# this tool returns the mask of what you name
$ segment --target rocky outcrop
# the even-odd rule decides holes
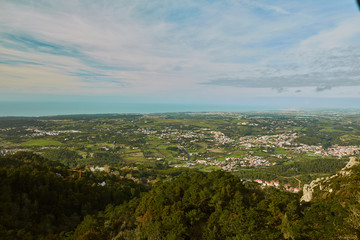
[[[346,166],[342,169],[336,174],[329,177],[323,178],[319,178],[313,181],[309,184],[305,184],[303,187],[303,195],[300,200],[302,202],[309,202],[312,200],[314,192],[317,188],[321,191],[323,191],[331,193],[333,190],[331,187],[330,180],[337,177],[342,176],[346,176],[351,175],[351,169],[352,167],[360,164],[360,162],[354,157],[350,157],[350,159]]]
[[[303,187],[303,195],[300,200],[302,202],[310,202],[312,198],[315,187],[318,186],[318,185],[321,180],[322,179],[316,179],[309,184],[305,184]]]
[[[360,162],[354,157],[350,157],[350,159],[346,166],[339,172],[351,172],[350,168],[352,168],[352,167],[360,164]]]

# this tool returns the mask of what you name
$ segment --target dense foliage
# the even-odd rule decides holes
[[[303,182],[307,182],[312,179],[311,175],[314,175],[328,173],[334,173],[340,169],[345,166],[345,162],[338,159],[324,158],[318,159],[310,159],[304,160],[300,162],[294,162],[289,164],[285,164],[272,166],[268,168],[255,169],[250,171],[248,170],[240,170],[234,174],[238,176],[243,179],[257,179],[259,178],[265,180],[280,179],[280,181],[286,177],[286,179],[291,176],[302,174],[302,176],[298,176]],[[279,178],[279,176],[284,176],[284,178]]]
[[[0,233],[1,239],[36,239],[41,236],[62,235],[74,229],[87,214],[94,214],[98,211],[104,209],[107,204],[113,204],[117,205],[129,200],[145,190],[144,186],[137,184],[131,180],[123,179],[120,184],[110,184],[112,180],[110,176],[101,176],[101,174],[95,174],[88,172],[83,173],[80,179],[78,173],[69,171],[67,167],[56,162],[46,160],[40,156],[25,152],[21,152],[14,155],[5,156],[0,159]],[[99,186],[98,182],[104,181],[109,182],[108,186]]]
[[[333,184],[333,193],[315,193],[315,198],[313,202],[300,204],[298,195],[271,188],[262,190],[251,183],[243,183],[236,177],[230,174],[222,172],[213,172],[207,175],[200,173],[184,175],[171,182],[160,183],[151,191],[140,198],[136,198],[125,204],[118,206],[109,205],[105,211],[99,213],[95,216],[87,216],[83,222],[77,227],[73,237],[79,239],[358,239],[360,235],[359,215],[360,211],[360,189],[358,185],[360,174],[360,168],[357,167],[349,178],[340,177]]]
[[[149,192],[146,186],[123,177],[121,171],[117,174],[112,173],[83,171],[81,177],[60,163],[47,160],[36,154],[22,152],[12,155],[3,156],[0,160],[0,239],[346,239],[359,239],[360,235],[359,215],[360,211],[360,166],[353,167],[350,175],[339,176],[326,183],[333,188],[331,192],[316,190],[312,203],[300,203],[300,195],[273,188],[261,188],[255,183],[244,181],[238,177],[222,171],[215,171],[208,174],[174,169],[164,169],[162,173],[144,169],[137,169],[139,177],[158,175],[158,181]],[[133,171],[132,178],[137,174]]]
[[[247,187],[237,178],[228,173],[216,171],[206,175],[202,173],[191,174],[190,176],[182,176],[171,182],[160,184],[147,194],[143,195],[140,199],[135,199],[124,205],[115,207],[111,206],[97,216],[86,219],[75,231],[75,236],[85,235],[91,232],[105,239],[222,239],[230,238],[239,239],[277,239],[282,237],[281,227],[286,211],[294,219],[299,218],[300,210],[298,203],[297,195],[272,189],[267,192],[263,192],[254,186]],[[84,225],[89,227],[84,229]]]

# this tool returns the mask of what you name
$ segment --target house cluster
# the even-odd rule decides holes
[[[27,151],[31,151],[28,149],[0,149],[0,154],[10,154],[18,152]]]
[[[246,167],[255,168],[265,166],[277,165],[276,164],[275,162],[271,163],[268,161],[258,156],[247,156],[249,157],[245,157],[241,160],[240,161],[241,167]]]
[[[242,122],[243,123],[238,123],[238,125],[247,126],[256,126],[260,125],[256,123]]]
[[[80,133],[80,131],[76,130],[59,130],[47,131],[43,130],[35,129],[28,128],[27,131],[31,131],[33,133],[29,135],[32,136],[55,136],[66,133]]]
[[[353,155],[358,154],[360,153],[360,147],[358,146],[334,146],[334,147],[323,151],[323,155],[326,156],[336,156],[340,158],[344,157],[345,156]]]
[[[188,131],[173,129],[166,127],[162,130],[159,136],[159,138],[163,139],[167,139],[167,140],[175,138],[173,137],[179,138],[190,139],[194,139],[195,141],[201,139],[205,137],[205,134],[208,129],[205,129],[193,131]]]
[[[277,181],[271,180],[270,182],[261,180],[262,179],[257,179],[253,181],[259,184],[263,187],[274,187],[279,188],[280,186],[280,185],[279,181]]]
[[[209,158],[206,160],[196,160],[196,162],[191,164],[192,163],[188,164],[190,163],[187,164],[188,166],[193,165],[200,165],[215,166],[220,168],[226,171],[235,171],[238,166],[238,162],[236,161],[221,161],[214,159],[209,159]]]
[[[296,193],[300,192],[301,189],[296,187],[292,187],[290,184],[286,184],[284,185],[283,186],[283,190],[285,190],[291,192]]]
[[[311,145],[301,144],[300,145],[295,147],[289,148],[291,150],[296,153],[302,153],[306,152],[307,153],[311,152],[318,155],[319,153],[320,155],[323,150],[323,148],[320,144],[320,146]]]
[[[204,160],[197,160],[193,163],[187,163],[186,166],[199,165],[215,166],[227,171],[238,171],[237,168],[240,167],[255,168],[265,166],[269,166],[277,164],[275,163],[271,163],[268,161],[258,156],[250,156],[242,159],[241,158],[229,157],[225,159],[225,161],[216,160],[216,159],[207,158]]]
[[[150,130],[147,128],[138,128],[138,129],[133,132],[136,133],[142,133],[146,135],[153,135],[157,133],[158,132],[154,130]]]
[[[252,147],[280,147],[282,148],[291,146],[293,141],[298,137],[296,133],[282,133],[284,134],[270,135],[265,135],[257,137],[252,136],[248,136],[239,138],[239,140],[240,144],[244,146],[249,148]]]
[[[104,167],[94,166],[88,166],[85,168],[93,172],[98,172],[103,171],[109,173],[110,173],[110,166],[106,165],[102,166]]]
[[[301,144],[301,145],[297,147],[289,148],[293,151],[297,153],[308,152],[306,153],[311,153],[315,156],[328,156],[341,158],[346,156],[358,154],[360,153],[360,146],[337,146],[337,145],[333,147],[328,149],[324,149],[321,145],[319,146]]]
[[[257,179],[252,182],[254,182],[259,183],[262,188],[269,187],[281,188],[283,190],[291,192],[296,193],[300,192],[301,189],[297,187],[293,187],[289,184],[286,184],[282,186],[281,185],[278,181],[270,180],[272,181],[265,181],[261,179]]]
[[[234,142],[234,140],[226,136],[225,135],[225,134],[219,131],[211,131],[212,134],[214,134],[215,141],[216,141],[222,144]]]
[[[160,136],[159,137],[163,139],[169,139],[174,137],[178,137],[180,135],[180,131],[176,129],[172,129],[167,127],[164,128],[166,129],[161,130]]]
[[[0,131],[2,132],[11,131],[9,130],[14,130],[17,128],[13,127],[11,128],[0,128]]]
[[[285,134],[271,135],[266,135],[258,137],[249,136],[245,137],[241,137],[239,140],[240,144],[248,148],[257,147],[277,147],[292,151],[296,153],[309,153],[315,156],[328,156],[337,157],[341,158],[346,156],[358,154],[360,153],[360,146],[339,146],[335,145],[334,147],[328,149],[324,149],[322,145],[311,145],[292,143],[298,137],[296,133],[283,133]],[[277,157],[282,158],[281,155]],[[264,152],[267,150],[263,150]]]

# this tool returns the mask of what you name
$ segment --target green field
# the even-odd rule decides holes
[[[52,140],[38,139],[35,139],[22,143],[26,146],[58,146],[62,145],[62,143],[58,141]]]
[[[198,170],[207,172],[219,170],[221,168],[214,166],[208,166],[201,168]]]
[[[275,148],[274,153],[277,154],[284,154],[284,155],[288,154],[288,152],[282,148]]]
[[[284,162],[283,165],[287,165],[295,163],[295,161],[291,160],[290,161]]]
[[[343,135],[341,138],[342,141],[358,141],[360,140],[360,136],[354,135]]]

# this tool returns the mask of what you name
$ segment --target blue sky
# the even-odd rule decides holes
[[[360,14],[354,0],[306,0],[300,1],[278,0],[206,0],[186,1],[154,0],[150,1],[140,0],[125,1],[91,0],[32,1],[2,0],[0,10],[0,101],[92,101],[203,104],[251,104],[252,99],[265,98],[267,105],[272,98],[276,102],[283,100],[301,106],[299,99],[318,99],[326,105],[322,99],[350,99],[343,104],[360,100]]]

